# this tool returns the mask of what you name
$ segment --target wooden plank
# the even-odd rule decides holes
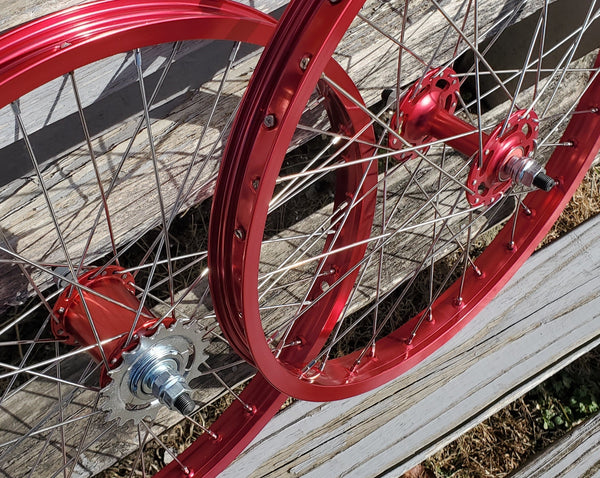
[[[530,461],[515,472],[510,474],[510,478],[544,478],[569,477],[595,477],[600,476],[600,415],[597,415],[576,427],[546,450],[536,456]]]
[[[113,436],[107,436],[105,440],[99,441],[90,455],[91,457],[85,457],[86,469],[81,471],[82,477],[90,473],[103,467],[109,462],[113,462],[135,447],[135,439],[131,440],[134,435],[131,430],[122,430],[122,435],[117,439]],[[90,175],[89,169],[76,169],[75,166],[81,165],[83,161],[83,156],[77,151],[69,156],[66,162],[62,164],[54,170],[50,169],[47,174],[52,175],[56,174],[59,179],[55,184],[57,190],[61,189],[66,191],[71,190],[69,180],[75,178],[85,178],[89,183],[93,185],[93,179]],[[170,124],[156,124],[157,130],[164,126],[164,131],[168,132],[169,136],[168,140],[171,145],[181,145],[183,140],[187,137],[187,131],[183,128],[178,131],[171,129]],[[65,207],[60,209],[66,213],[69,213],[69,207],[74,207],[79,208],[78,203],[74,202],[72,198],[65,197],[62,203]],[[134,170],[139,174],[139,178],[150,177],[149,171],[143,169],[145,165],[141,164],[135,165]],[[36,206],[27,199],[28,195],[24,194],[22,196],[14,198],[14,201],[21,201],[21,204],[27,204],[31,211],[36,211],[32,208]],[[96,430],[102,430],[105,425],[103,419],[99,417],[93,425]],[[114,151],[118,152],[120,142],[115,140],[114,137],[102,136],[101,140],[111,139],[110,144],[116,143]],[[303,463],[295,463],[293,467],[294,473],[298,473],[302,474],[303,467]],[[122,239],[128,237],[124,234],[137,234],[140,229],[128,229],[119,237]],[[161,416],[161,429],[173,423],[173,419],[163,421]],[[135,195],[131,195],[128,191],[124,191],[118,199],[135,197]],[[354,426],[363,429],[367,424],[358,422],[354,422]],[[356,448],[351,448],[356,444],[351,444],[349,451],[345,452],[343,456],[347,456]],[[143,183],[136,183],[135,189],[143,190]],[[80,214],[83,218],[87,213],[88,209],[80,209]],[[369,66],[366,60],[369,57],[365,54],[365,62],[362,63],[364,69]],[[119,131],[111,130],[107,134],[118,136]],[[36,399],[43,391],[35,391],[32,395]],[[179,125],[187,123],[186,121],[170,120]],[[106,171],[110,171],[111,162],[106,162]],[[23,216],[13,222],[18,226],[19,222],[23,221]],[[187,108],[187,104],[179,108],[178,112],[184,111]],[[337,405],[333,403],[327,410],[334,410]],[[177,182],[177,176],[169,178],[170,181]],[[373,94],[379,93],[379,88],[372,89]],[[96,455],[106,458],[101,460],[92,455]],[[137,214],[137,209],[132,207],[133,214]],[[66,170],[69,174],[62,176],[60,175]],[[45,247],[45,244],[35,244],[35,246]],[[41,238],[45,236],[42,229],[42,233],[38,234]],[[82,400],[82,402],[90,404],[90,400]],[[363,416],[368,421],[371,415]],[[375,407],[375,401],[370,401],[371,405]],[[138,223],[145,227],[143,220]],[[375,420],[374,424],[382,423]],[[432,368],[429,373],[433,373],[434,368]],[[38,408],[43,409],[37,402]],[[326,460],[322,456],[319,460]],[[202,398],[204,401],[210,398]],[[0,2],[0,6],[5,6]],[[452,358],[448,360],[452,363]],[[61,459],[57,455],[56,459]],[[386,405],[390,404],[389,400]],[[422,24],[419,28],[423,28]],[[416,68],[413,73],[417,71]]]
[[[222,477],[252,476],[361,477],[382,476],[397,477],[506,405],[600,343],[598,324],[600,317],[600,251],[596,239],[600,233],[600,218],[595,218],[534,255],[483,312],[445,346],[407,374],[372,392],[340,402],[326,403],[297,402],[277,415]]]

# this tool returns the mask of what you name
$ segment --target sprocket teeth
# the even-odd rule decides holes
[[[155,417],[162,406],[156,399],[147,402],[147,408],[132,409],[136,404],[140,404],[140,399],[134,396],[127,383],[129,372],[140,356],[149,351],[155,343],[169,342],[169,338],[177,344],[177,337],[182,337],[185,341],[193,346],[194,358],[190,368],[186,372],[185,377],[188,383],[200,374],[199,368],[200,364],[205,362],[208,358],[205,350],[206,346],[197,333],[191,322],[185,324],[181,321],[177,321],[168,327],[163,323],[159,324],[152,335],[140,335],[136,346],[132,350],[121,352],[121,361],[118,366],[108,371],[108,375],[111,380],[101,391],[101,402],[98,407],[107,414],[107,420],[117,420],[120,425],[124,425],[132,421],[136,426],[146,417]],[[187,351],[180,351],[184,356]]]

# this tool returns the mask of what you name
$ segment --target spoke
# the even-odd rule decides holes
[[[78,110],[80,120],[86,143],[95,175],[97,184],[101,198],[102,206],[106,220],[111,245],[114,256],[117,257],[117,251],[113,228],[106,195],[102,182],[101,176],[88,127],[83,108],[74,72],[70,72],[69,76],[71,80],[72,87]],[[90,234],[84,247],[79,265],[78,264],[77,275],[78,277],[84,265],[87,254],[94,234]],[[93,224],[92,231],[96,230],[97,224]],[[96,221],[99,221],[101,215],[97,215]]]
[[[523,67],[518,79],[516,89],[507,114],[500,132],[498,136],[502,136],[505,132],[516,105],[516,100],[520,93],[527,70],[527,66],[533,53],[536,42],[540,32],[540,30],[544,22],[544,17],[543,12],[539,17],[527,51],[526,57],[524,61]],[[529,111],[525,114],[526,116]]]
[[[144,420],[141,423],[153,438],[164,450],[179,466],[184,473],[189,476],[190,472],[189,468],[184,465],[179,459],[175,453],[163,443],[160,439],[151,429],[152,424],[149,426]]]
[[[566,67],[572,60],[586,30],[596,18],[592,16],[596,3],[596,0],[592,0],[584,22],[574,43],[571,45],[569,55],[565,62]],[[565,77],[566,71],[562,71],[560,78],[556,86],[541,115],[542,117],[546,114],[556,95]],[[596,15],[600,14],[599,10]]]
[[[166,209],[162,189],[155,143],[150,116],[149,107],[146,95],[145,84],[142,68],[142,58],[140,49],[136,49],[134,53],[137,72],[137,78],[143,106],[143,112],[145,120],[145,127],[148,138],[149,145],[152,162],[157,195],[160,211],[162,231],[162,235],[164,242],[164,248],[167,258],[167,266],[169,278],[169,292],[171,299],[173,303],[174,285],[172,279],[172,265],[170,240],[168,232],[169,226],[166,214]],[[143,294],[140,300],[140,307],[134,321],[134,326],[131,331],[131,335],[134,331],[145,303],[145,295]],[[157,261],[162,251],[160,246],[155,256]],[[147,281],[148,287],[151,282],[151,276]]]
[[[400,45],[398,53],[398,60],[396,76],[395,94],[395,98],[398,99],[401,97],[402,73],[402,63],[404,48]],[[402,17],[402,22],[400,42],[404,45],[407,24],[408,20],[408,10],[409,0],[405,0],[403,12]],[[396,116],[398,117],[400,112],[399,108],[400,106],[399,101],[395,101],[395,108]],[[425,63],[422,60],[421,63]],[[382,139],[383,141],[383,134]]]
[[[202,430],[202,432],[208,434],[212,439],[216,440],[220,437],[216,433],[211,430],[207,428],[196,420],[189,416],[185,416],[185,419]]]
[[[588,90],[591,85],[596,81],[600,74],[600,66],[590,78],[583,91],[578,95],[576,99],[565,114],[559,119],[551,130],[546,135],[543,139],[539,140],[539,145],[543,147],[554,134],[562,124],[564,120],[572,116],[574,110],[577,106],[580,100],[583,96]],[[593,112],[597,112],[599,108],[592,108]]]
[[[62,452],[62,457],[63,467],[66,466],[67,457],[66,452],[66,446],[64,424],[64,413],[62,403],[63,405],[63,397],[60,379],[61,373],[60,362],[57,362],[56,369],[56,376],[57,382],[56,384],[58,401],[59,405],[58,410],[58,419],[60,426],[58,432],[59,432]],[[55,344],[55,357],[58,357],[60,355],[59,351],[58,344]],[[63,472],[64,477],[67,478],[66,469]]]
[[[354,99],[351,95],[338,85],[331,79],[325,76],[323,77],[336,89],[345,96],[364,112],[372,117],[373,119],[387,130],[388,134],[391,134],[408,147],[407,152],[412,146],[406,140],[384,122],[372,115],[369,110],[362,105],[361,102]],[[455,178],[449,173],[445,171],[419,151],[415,149],[419,157],[431,166],[443,174],[461,188],[465,190],[468,193],[473,194],[475,193],[459,180]],[[423,145],[418,147],[422,149]]]
[[[561,85],[568,70],[568,66],[572,60],[573,55],[574,55],[583,35],[593,20],[586,24],[585,24],[579,29],[579,33],[577,37],[567,50],[560,60],[549,78],[533,100],[525,113],[526,116],[536,105],[548,88],[550,88],[554,79],[562,69],[562,72],[553,93],[548,101],[544,110],[540,115],[541,119],[545,117],[558,89]]]
[[[571,39],[580,33],[583,28],[579,27],[566,37],[544,53],[543,57],[545,58],[550,55],[557,50]],[[495,87],[489,88],[487,92],[480,97],[483,99],[487,97],[499,89],[501,87],[497,84]],[[522,70],[516,70],[515,74],[509,77],[504,81],[504,85],[505,85],[516,79],[520,74]],[[536,58],[531,64],[527,65],[527,68],[530,69],[536,65],[538,60]],[[473,101],[465,106],[469,108],[475,105],[475,101]],[[600,14],[594,17],[594,22],[600,15]],[[539,119],[544,119],[541,115]],[[538,93],[538,98],[540,97],[540,93]],[[554,72],[557,70],[553,69],[552,72]]]
[[[102,438],[104,436],[114,431],[117,426],[117,422],[113,422],[110,426],[108,426],[104,429],[92,440],[81,448],[80,453],[82,453],[86,451]],[[54,478],[60,474],[64,470],[62,469],[69,467],[72,463],[74,467],[76,464],[72,458],[64,467],[58,470],[49,478]]]
[[[445,191],[448,182],[437,192],[435,196],[428,201],[401,224],[399,228],[390,233],[383,234],[378,237],[371,237],[376,240],[371,242],[375,242],[373,251],[365,256],[338,279],[325,291],[309,304],[302,309],[300,314],[297,314],[284,322],[279,330],[285,328],[289,330],[293,323],[306,313],[329,293],[330,293],[358,268],[362,266],[369,261],[372,255],[378,253],[380,248],[384,247],[400,233],[409,231],[441,221],[448,220],[454,217],[461,216],[475,210],[481,209],[482,205],[455,214],[451,214],[443,218],[438,218],[411,226],[407,226],[414,218],[418,217],[421,213],[431,202]],[[279,336],[279,331],[267,334],[273,339]],[[391,221],[393,214],[391,214],[387,221]]]
[[[479,148],[477,157],[478,159],[478,165],[480,169],[483,167],[483,142],[482,119],[481,96],[480,75],[479,77],[480,67],[480,62],[478,56],[475,59],[475,85],[476,93],[477,115],[477,120],[478,142]],[[478,10],[478,5],[477,0],[475,0],[474,11],[474,44],[479,46],[479,33]]]
[[[299,124],[296,129],[300,130],[305,131],[326,137],[332,138],[332,144],[335,145],[342,141],[351,141],[355,144],[359,144],[369,146],[373,148],[378,148],[389,151],[393,151],[396,155],[397,151],[387,147],[378,143],[374,143],[364,140],[360,138],[347,136],[339,132],[317,128],[311,126]]]
[[[254,408],[250,405],[243,401],[239,395],[218,375],[218,373],[211,369],[211,375],[217,379],[227,390],[239,403],[241,403],[245,410],[252,413],[254,412]],[[204,364],[207,369],[209,367],[205,364]]]
[[[533,93],[533,98],[536,98],[541,77],[543,59],[544,45],[545,47],[547,29],[548,13],[548,0],[545,0],[542,13],[542,27],[538,53],[536,76]]]
[[[48,365],[54,365],[59,362],[71,357],[87,353],[89,351],[99,346],[101,347],[113,341],[118,340],[127,335],[125,334],[121,334],[114,337],[102,341],[98,344],[94,344],[87,346],[65,353],[58,359],[47,359],[32,365],[8,372],[0,374],[0,379],[8,378],[20,373],[32,371],[38,368],[47,366]],[[14,367],[8,364],[0,363],[0,366],[8,369],[14,369]]]
[[[81,416],[66,419],[60,423],[28,432],[27,435],[17,438],[11,440],[0,444],[0,448],[7,446],[12,445],[26,438],[30,438],[38,436],[48,432],[56,430],[67,425],[79,422],[104,413],[105,412],[99,411],[93,411],[95,412]]]
[[[129,307],[110,297],[100,293],[90,288],[80,284],[76,281],[68,277],[66,277],[50,269],[43,267],[36,263],[0,245],[0,251],[14,257],[23,262],[36,268],[40,271],[45,273],[65,283],[75,287],[80,291],[86,292],[111,303],[119,306],[128,311],[136,312],[136,310]],[[17,319],[17,320],[21,320],[29,314],[29,310],[28,312]],[[0,334],[5,333],[8,327],[4,327],[0,332]],[[55,293],[46,300],[49,300],[59,293]]]
[[[504,91],[509,99],[512,100],[513,98],[511,94],[500,79],[496,74],[485,58],[478,49],[477,46],[472,44],[467,37],[462,31],[439,4],[436,0],[430,0],[444,17],[457,32],[461,36],[463,40],[469,47],[480,61],[490,72],[494,78],[497,82],[499,87]]]
[[[138,441],[139,445],[139,450],[137,455],[130,474],[130,478],[133,478],[134,473],[139,461],[140,465],[142,474],[142,478],[146,477],[146,469],[144,455],[144,449],[149,436],[149,432],[147,429],[142,440],[140,423],[137,426]]]
[[[200,251],[171,258],[172,262],[181,261],[183,260],[194,259],[191,264],[196,264],[207,258],[208,254],[207,251]],[[151,264],[144,264],[137,266],[122,270],[121,273],[130,273],[142,270],[148,268],[152,266]],[[163,265],[167,263],[167,260],[156,261],[156,265]],[[180,271],[175,271],[173,275],[177,275]],[[189,264],[184,267],[189,268]]]
[[[145,116],[142,114],[139,119],[118,164],[110,184],[106,192],[107,200],[117,185],[120,174],[126,161],[130,156],[135,140],[141,131],[145,123]],[[173,47],[169,57],[165,64],[158,82],[154,89],[151,97],[148,101],[148,105],[153,105],[166,79],[180,47],[180,42],[176,42]],[[104,208],[100,207],[97,212],[93,227],[90,232],[90,237],[95,234],[95,229],[99,223]],[[114,262],[118,262],[118,258],[125,251],[121,251],[121,253],[116,255],[113,260],[109,261],[103,266],[104,268],[110,265]]]
[[[73,466],[68,474],[68,478],[70,478],[75,470],[76,465],[79,461],[82,451],[82,447],[85,440],[88,435],[93,422],[93,417],[95,417],[95,414],[100,412],[101,413],[98,409],[98,405],[100,398],[100,394],[98,393],[93,404],[91,413],[89,414],[89,418],[84,429],[81,440],[75,451],[75,455],[73,459]],[[65,468],[66,466],[66,460],[65,462]]]
[[[54,207],[44,180],[35,154],[22,118],[20,109],[17,103],[12,103],[12,107],[25,143],[28,154],[33,166],[49,212],[57,235],[66,259],[72,277],[77,277],[75,270],[74,265],[69,253],[55,212]],[[96,342],[99,347],[99,351],[103,361],[107,369],[109,368],[108,360],[102,347],[99,346],[100,342],[99,336],[85,299],[82,293],[79,285],[76,281],[74,285],[81,298],[81,302]],[[0,249],[6,251],[3,247]]]
[[[400,51],[406,51],[418,61],[426,67],[427,63],[411,49],[407,47],[404,43],[404,34],[406,22],[406,12],[408,4],[406,0],[403,19],[403,26],[401,34],[401,39],[399,40],[394,37],[388,33],[372,21],[366,17],[359,13],[357,16],[375,30],[390,40],[394,43],[399,47]]]

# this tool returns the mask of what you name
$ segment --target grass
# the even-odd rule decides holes
[[[516,469],[535,453],[539,452],[564,435],[575,426],[594,415],[600,410],[600,348],[596,348],[528,393],[453,442],[425,462],[420,468],[427,470],[425,476],[456,478],[503,477]],[[600,166],[596,166],[589,172],[541,246],[545,246],[600,212]]]

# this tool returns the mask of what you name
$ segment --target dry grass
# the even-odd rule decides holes
[[[517,468],[535,453],[542,450],[584,419],[596,412],[600,391],[597,385],[600,381],[600,350],[596,349],[538,387],[462,436],[429,459],[423,465],[437,477],[468,478],[490,477],[501,478]],[[600,166],[595,166],[587,174],[570,202],[542,244],[546,245],[600,212]]]

